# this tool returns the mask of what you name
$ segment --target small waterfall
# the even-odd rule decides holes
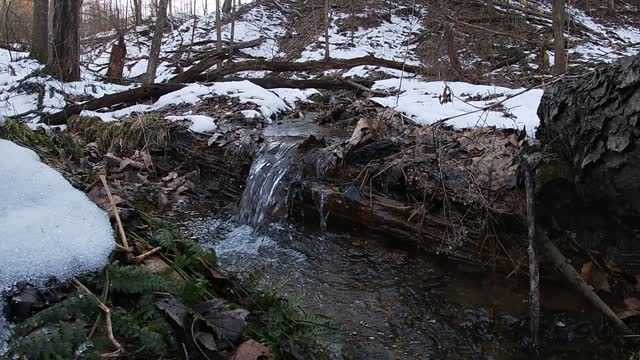
[[[282,142],[272,142],[264,145],[256,155],[250,170],[240,204],[239,216],[240,221],[256,228],[277,221],[285,219],[288,213],[288,202],[290,191],[290,185],[301,177],[301,165],[296,157],[298,143]]]

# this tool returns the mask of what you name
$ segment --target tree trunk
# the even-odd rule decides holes
[[[134,12],[135,23],[137,27],[138,26],[141,25],[142,19],[142,11],[141,0],[133,0]]]
[[[231,12],[232,8],[232,0],[224,0],[223,7],[222,6],[222,11],[224,14],[228,14]]]
[[[494,4],[494,0],[487,0],[487,9],[489,14],[494,15],[495,15],[496,11],[495,10]]]
[[[112,46],[110,57],[109,66],[106,76],[112,78],[117,79],[121,79],[123,75],[124,68],[126,55],[126,46],[124,37],[121,33],[118,38],[118,42]]]
[[[47,64],[48,46],[48,0],[34,0],[33,9],[32,33],[31,56],[43,64]]]
[[[159,61],[159,57],[161,48],[163,32],[166,20],[166,17],[168,0],[160,0],[157,15],[156,27],[149,56],[149,60],[146,75],[143,84],[148,85],[155,81],[156,72]]]
[[[445,30],[445,40],[447,44],[447,53],[449,58],[451,70],[456,74],[458,78],[464,78],[464,72],[458,56],[458,50],[453,33],[451,29],[451,25],[447,23]]]
[[[48,70],[54,77],[64,82],[76,81],[80,81],[80,69],[79,62],[80,58],[79,35],[80,12],[82,3],[82,0],[54,0],[53,30],[54,34],[51,56],[49,56]]]
[[[608,15],[615,15],[615,0],[608,0],[607,3],[607,11]]]
[[[589,248],[606,250],[620,268],[629,273],[640,273],[640,250],[637,246],[637,234],[640,230],[640,187],[640,135],[637,123],[640,112],[640,55],[622,59],[590,76],[579,79],[568,78],[558,81],[546,89],[538,109],[538,115],[541,121],[536,136],[556,160],[546,169],[542,167],[541,172],[557,175],[543,179],[549,182],[559,177],[570,186],[562,190],[562,194],[575,193],[570,197],[572,208],[559,207],[560,214],[547,222],[576,234],[576,239]],[[557,194],[551,194],[555,205],[565,201]],[[564,213],[570,213],[570,218],[562,219]]]
[[[229,62],[230,64],[233,60],[234,37],[235,33],[235,16],[236,18],[235,0],[232,0],[231,19],[231,23],[230,40],[229,45],[230,49],[229,54]]]
[[[554,45],[555,58],[554,65],[554,75],[560,75],[566,72],[567,68],[567,55],[565,47],[565,40],[563,31],[565,22],[565,0],[554,0],[553,5],[553,23]]]
[[[330,0],[325,0],[325,7],[324,11],[325,21],[325,59],[327,62],[330,58],[330,39],[329,35],[330,21]]]
[[[221,11],[220,0],[216,0],[216,50],[217,52],[221,51],[222,47],[222,43],[221,22]],[[222,60],[221,58],[218,62],[218,67],[219,69],[222,65]]]

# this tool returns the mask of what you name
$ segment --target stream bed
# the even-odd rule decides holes
[[[384,240],[365,233],[338,234],[321,231],[316,227],[282,224],[272,225],[258,233],[247,225],[240,225],[231,218],[226,219],[195,213],[184,226],[190,236],[198,239],[204,246],[215,249],[222,267],[234,272],[245,274],[260,271],[263,275],[263,287],[279,287],[282,296],[292,299],[300,299],[300,305],[305,312],[329,318],[341,331],[342,339],[331,347],[336,358],[375,359],[508,359],[529,357],[525,350],[528,332],[527,313],[528,309],[526,281],[509,279],[502,275],[466,271],[443,261],[419,254],[416,250],[393,246]],[[543,328],[547,349],[564,354],[561,358],[584,358],[596,345],[592,340],[601,322],[574,293],[558,286],[543,290],[554,294],[545,298]]]
[[[295,159],[296,145],[311,134],[324,138],[330,142],[348,139],[349,130],[330,131],[313,123],[312,115],[287,119],[264,129],[266,142],[255,156],[238,210],[214,215],[200,207],[184,214],[183,229],[206,248],[214,249],[223,268],[239,274],[262,273],[264,288],[278,288],[282,296],[297,301],[304,312],[330,319],[340,331],[340,339],[330,339],[331,358],[364,359],[498,359],[531,358],[527,350],[528,333],[528,280],[493,273],[488,265],[486,269],[468,269],[442,259],[426,255],[406,244],[401,244],[360,229],[328,226],[322,198],[315,205],[319,213],[309,217],[300,210],[295,223],[286,219],[293,211],[288,202],[294,184],[302,178],[301,169]],[[543,310],[542,331],[546,358],[592,358],[602,353],[606,359],[612,355],[607,349],[609,342],[597,338],[603,325],[591,308],[577,295],[561,284],[550,285],[542,283]]]

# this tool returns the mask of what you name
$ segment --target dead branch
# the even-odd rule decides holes
[[[111,208],[114,213],[115,221],[116,219],[117,226],[124,249],[128,251],[129,247],[124,229],[118,212],[117,207],[114,201],[109,187],[107,183],[105,175],[100,175],[99,177],[103,185],[110,203],[111,204]]]
[[[620,331],[626,335],[633,334],[631,330],[594,291],[582,278],[580,275],[564,256],[557,247],[548,237],[545,232],[538,229],[539,240],[543,242],[548,256],[554,264],[571,284],[615,326]]]
[[[535,203],[535,179],[532,168],[526,158],[522,157],[522,165],[524,173],[527,202],[528,238],[528,250],[529,264],[530,286],[529,300],[530,314],[530,327],[532,339],[531,347],[534,353],[539,353],[540,347],[539,335],[540,317],[540,300],[539,277],[539,271],[538,248],[536,232]]]
[[[66,124],[67,119],[72,116],[80,114],[84,110],[95,110],[121,103],[132,103],[144,101],[152,98],[156,98],[183,88],[187,85],[181,84],[151,84],[151,85],[136,88],[114,94],[107,95],[84,103],[68,105],[61,111],[42,118],[41,122],[51,125],[61,125]]]
[[[405,64],[401,62],[377,58],[370,55],[364,57],[349,59],[332,59],[328,61],[323,60],[302,62],[284,62],[260,60],[240,62],[228,64],[220,69],[214,70],[185,81],[214,81],[228,75],[244,71],[262,71],[285,72],[319,72],[334,69],[346,69],[365,65],[385,67],[416,74],[422,72],[419,66]]]
[[[117,357],[121,354],[125,352],[124,347],[114,338],[111,317],[111,310],[94,294],[84,285],[80,281],[75,278],[71,281],[80,289],[88,295],[92,296],[98,304],[98,307],[104,312],[105,316],[105,321],[107,336],[112,344],[116,349],[116,351],[108,354],[105,354],[101,357]]]
[[[229,54],[236,50],[258,46],[260,44],[266,39],[260,38],[255,40],[243,43],[236,44],[233,46],[221,49],[213,53],[190,68],[182,73],[177,75],[170,80],[171,83],[178,83],[191,82],[193,78],[198,76],[201,73],[212,67],[213,65],[217,64],[220,59],[229,56]]]

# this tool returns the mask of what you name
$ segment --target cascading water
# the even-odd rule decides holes
[[[297,143],[291,142],[272,142],[264,145],[257,154],[252,164],[240,204],[239,217],[241,222],[256,228],[274,221],[286,218],[288,211],[288,202],[290,191],[290,185],[301,177],[301,168],[299,163],[294,160],[297,153]]]

